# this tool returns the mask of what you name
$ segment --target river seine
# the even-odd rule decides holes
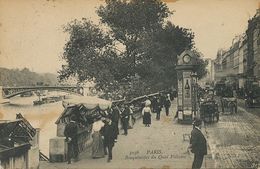
[[[20,113],[30,122],[32,126],[36,128],[40,128],[40,148],[41,152],[48,156],[49,156],[49,139],[55,137],[57,128],[55,122],[64,109],[61,101],[54,103],[45,104],[41,105],[33,105],[33,101],[38,99],[37,96],[27,97],[23,97],[17,96],[15,97],[10,99],[10,103],[2,104],[0,104],[0,119],[3,120],[14,120],[16,117],[16,113]]]

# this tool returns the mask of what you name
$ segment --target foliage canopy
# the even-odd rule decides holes
[[[177,56],[186,49],[194,49],[194,34],[190,30],[177,26],[166,20],[172,14],[165,3],[159,0],[131,0],[127,1],[123,0],[106,0],[106,4],[98,8],[97,13],[101,21],[100,25],[96,25],[84,18],[81,21],[75,20],[67,24],[64,30],[69,33],[70,37],[64,48],[63,58],[67,64],[63,66],[59,73],[60,80],[64,80],[71,76],[76,76],[79,82],[92,81],[96,82],[96,89],[103,92],[110,98],[117,99],[116,96],[124,96],[145,94],[175,87],[177,74],[175,68],[177,61]],[[201,59],[200,61],[201,65],[199,75],[201,78],[205,73],[205,62]]]

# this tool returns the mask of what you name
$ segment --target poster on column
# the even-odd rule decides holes
[[[178,105],[178,110],[183,110],[183,81],[181,77],[178,81],[178,99],[177,97]]]
[[[191,99],[191,73],[190,71],[186,72],[188,71],[184,72],[183,73],[183,83],[184,97],[183,101],[184,99],[184,110],[191,110],[192,106]]]
[[[0,156],[0,168],[61,169],[67,168],[80,169],[179,169],[192,168],[194,154],[187,150],[189,146],[189,138],[194,126],[182,124],[178,118],[177,109],[191,109],[193,94],[190,72],[184,72],[184,78],[177,79],[177,69],[181,71],[194,67],[198,68],[197,76],[201,78],[198,82],[203,89],[203,84],[218,84],[222,91],[223,84],[237,84],[237,80],[241,82],[247,81],[247,74],[260,81],[259,38],[260,27],[259,0],[0,0],[0,95]],[[208,151],[203,160],[201,168],[219,169],[232,168],[259,168],[260,160],[260,148],[259,144],[260,132],[260,108],[254,107],[247,108],[243,96],[247,84],[239,83],[237,106],[238,113],[228,116],[220,114],[219,123],[202,126],[201,130],[206,139]],[[73,126],[78,131],[71,130],[70,136],[64,137],[66,126]],[[185,120],[190,111],[180,112]],[[23,119],[17,119],[17,113],[21,113]],[[69,99],[74,101],[75,105],[70,104]],[[70,165],[67,157],[72,157]],[[189,51],[181,57],[184,51]],[[80,153],[77,159],[77,149]],[[77,138],[70,141],[73,136]],[[104,145],[107,152],[105,156]],[[37,127],[39,132],[35,134]]]

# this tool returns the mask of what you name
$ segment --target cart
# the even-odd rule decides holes
[[[221,103],[222,112],[223,114],[225,113],[234,114],[232,113],[237,113],[237,99],[233,97],[223,97],[220,99]]]
[[[213,100],[208,100],[210,101],[205,101],[200,104],[200,118],[206,123],[211,123],[215,122],[215,118],[217,123],[219,121],[219,117],[218,104]]]
[[[245,100],[245,106],[248,108],[254,108],[258,107],[259,109],[260,105],[260,88],[253,91],[249,91],[246,95]]]

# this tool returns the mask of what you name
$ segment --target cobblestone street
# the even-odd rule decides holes
[[[242,107],[238,107],[238,113],[232,115],[226,114],[220,116],[220,120],[218,123],[211,125],[207,125],[206,128],[208,142],[210,145],[213,157],[216,161],[216,168],[255,168],[259,165],[260,157],[260,123],[259,116],[249,113]],[[250,109],[250,111],[259,112],[260,109]]]

